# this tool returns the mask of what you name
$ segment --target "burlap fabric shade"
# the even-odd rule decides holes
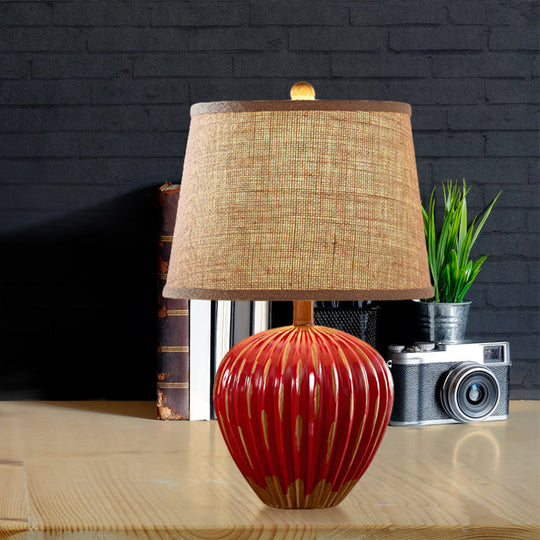
[[[430,297],[432,292],[427,262],[410,119],[410,105],[394,102],[304,100],[200,103],[193,106],[170,266],[164,296],[187,298],[251,300],[381,300]]]

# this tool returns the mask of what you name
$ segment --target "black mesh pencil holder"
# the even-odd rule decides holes
[[[358,306],[356,302],[315,302],[314,311],[314,321],[316,325],[331,327],[351,334],[366,342],[377,349],[377,322],[380,306],[370,304]]]

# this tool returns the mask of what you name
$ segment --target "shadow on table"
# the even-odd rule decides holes
[[[156,408],[155,402],[149,401],[118,401],[96,400],[91,400],[87,401],[49,401],[45,402],[39,401],[40,405],[47,405],[51,406],[77,410],[83,412],[89,412],[132,417],[155,420],[157,421]]]

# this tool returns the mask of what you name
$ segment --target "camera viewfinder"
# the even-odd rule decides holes
[[[484,346],[484,363],[491,363],[504,362],[503,347],[499,345],[494,346]]]

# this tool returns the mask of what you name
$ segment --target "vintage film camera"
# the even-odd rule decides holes
[[[420,425],[499,420],[508,418],[510,355],[508,342],[474,343],[461,343],[417,343],[409,348],[393,345],[389,347],[388,363],[393,376],[395,388],[395,398],[389,425]]]

